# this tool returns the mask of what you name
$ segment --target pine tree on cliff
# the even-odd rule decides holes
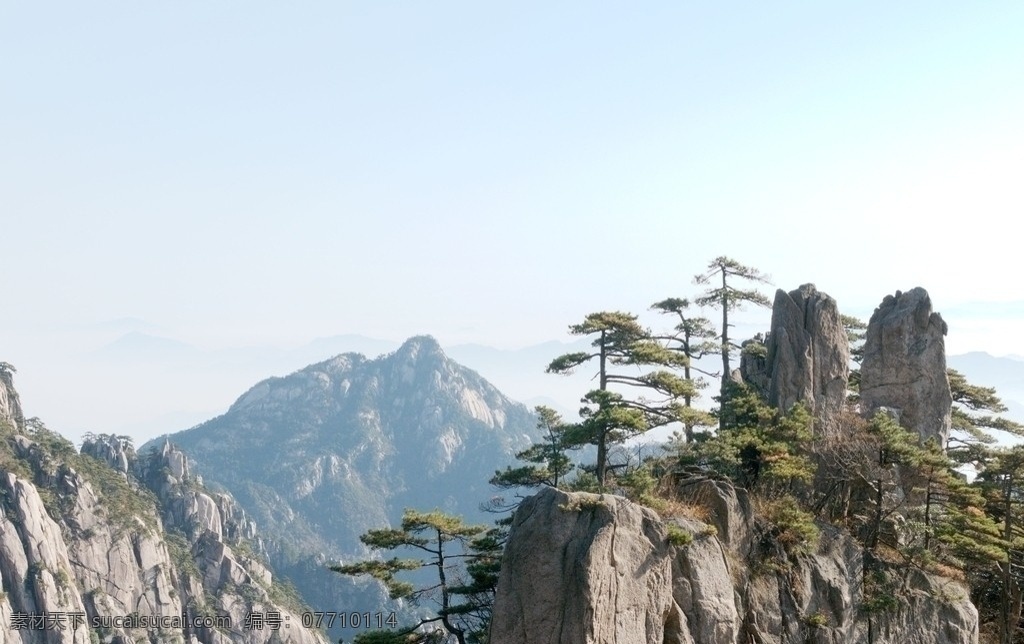
[[[690,300],[682,298],[669,298],[653,304],[651,308],[665,314],[674,314],[679,320],[672,333],[655,337],[667,343],[666,348],[681,354],[685,359],[682,365],[684,380],[692,383],[695,391],[704,388],[707,384],[697,373],[713,377],[718,376],[694,366],[694,362],[706,355],[718,350],[717,345],[710,341],[717,336],[710,319],[689,314]],[[697,397],[696,393],[686,393],[683,397],[685,412],[681,419],[687,443],[692,443],[695,437],[694,433],[695,427],[710,427],[715,423],[711,414],[693,407],[693,402]]]
[[[637,316],[621,312],[598,312],[587,315],[582,323],[570,326],[570,334],[594,337],[592,351],[576,352],[562,355],[552,361],[547,368],[547,373],[568,374],[584,364],[596,360],[598,388],[587,393],[582,400],[585,406],[580,411],[582,421],[567,432],[567,442],[577,446],[591,444],[597,447],[596,476],[601,487],[607,483],[609,446],[657,426],[679,421],[685,408],[679,401],[685,394],[694,395],[693,384],[662,368],[643,373],[640,368],[655,367],[676,368],[684,363],[685,357],[664,348],[637,322]],[[629,398],[610,390],[610,384],[643,389],[645,393],[659,395],[661,399]]]
[[[791,492],[796,483],[809,483],[813,478],[814,464],[810,457],[812,416],[803,404],[798,404],[785,413],[768,405],[754,390],[745,384],[729,382],[728,393],[718,413],[721,429],[688,457],[709,465],[720,474],[725,475],[742,487],[753,490],[765,497],[774,497]]]
[[[849,370],[848,390],[850,391],[847,402],[856,403],[859,398],[860,374],[860,365],[863,359],[864,347],[864,342],[866,335],[867,324],[858,318],[843,314],[841,318],[841,322],[846,332],[849,344],[851,360],[858,366]]]
[[[984,468],[979,474],[976,483],[983,491],[988,501],[987,508],[989,514],[1000,524],[1003,538],[1007,545],[1006,557],[995,575],[980,575],[980,580],[972,585],[980,592],[975,600],[980,609],[996,603],[1000,633],[1000,644],[1012,644],[1018,636],[1024,601],[1021,573],[1024,556],[1024,511],[1022,507],[1024,496],[1024,445],[1018,445],[1011,448],[988,450]]]
[[[566,437],[570,427],[555,410],[542,405],[535,408],[538,418],[537,428],[544,432],[545,441],[533,444],[525,450],[516,454],[516,459],[533,464],[514,468],[508,465],[505,471],[496,471],[489,483],[500,488],[531,487],[546,485],[557,487],[574,467],[566,453],[568,447]]]
[[[722,394],[726,394],[726,384],[731,376],[730,357],[732,350],[740,348],[737,344],[731,342],[729,336],[729,312],[735,310],[740,310],[746,302],[765,307],[771,306],[769,299],[759,291],[751,289],[745,290],[735,286],[735,280],[742,280],[762,284],[770,284],[769,278],[757,269],[743,265],[729,257],[721,256],[710,262],[705,272],[694,277],[694,283],[700,285],[708,285],[709,289],[696,299],[698,306],[709,306],[722,309],[722,325],[719,337],[723,368],[722,379]]]

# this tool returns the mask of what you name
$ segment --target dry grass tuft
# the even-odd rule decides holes
[[[966,583],[967,579],[963,570],[957,568],[943,563],[936,562],[931,564],[927,568],[927,572],[944,578]]]
[[[710,517],[710,510],[705,506],[682,500],[675,498],[662,498],[662,504],[658,511],[662,518],[685,518],[705,523],[709,523]]]

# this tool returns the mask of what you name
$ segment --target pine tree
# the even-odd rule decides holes
[[[810,458],[811,428],[812,418],[805,405],[797,404],[785,414],[771,407],[749,386],[741,383],[729,382],[727,393],[718,412],[721,428],[715,436],[701,444],[692,452],[698,460],[745,488],[758,491],[762,496],[768,497],[792,493],[796,483],[809,483],[813,477],[815,467]]]
[[[745,302],[766,307],[772,305],[767,297],[756,290],[744,290],[738,288],[731,283],[738,279],[763,284],[769,284],[770,280],[757,269],[743,265],[728,257],[721,256],[711,261],[706,271],[694,277],[694,282],[699,285],[711,285],[712,281],[720,280],[720,284],[710,288],[695,300],[697,305],[722,308],[722,324],[720,338],[720,349],[723,366],[721,390],[724,397],[731,372],[730,365],[730,356],[733,349],[738,349],[739,345],[731,342],[729,338],[729,312],[735,310],[740,310]]]
[[[347,565],[332,566],[331,570],[347,575],[369,575],[383,582],[392,599],[406,598],[416,603],[430,599],[437,607],[436,616],[422,619],[418,623],[386,631],[375,631],[361,634],[355,639],[356,644],[390,644],[395,643],[424,644],[438,642],[445,636],[454,637],[458,644],[470,644],[477,640],[482,629],[480,621],[489,617],[489,607],[471,578],[473,570],[466,572],[466,562],[482,563],[481,552],[493,561],[494,549],[475,547],[488,532],[486,526],[465,524],[460,518],[437,511],[429,512],[405,510],[400,528],[373,529],[362,535],[359,540],[373,549],[390,551],[398,549],[419,552],[421,558],[394,558],[387,560],[369,560]],[[437,584],[422,588],[396,578],[397,573],[429,567],[436,572]],[[434,630],[422,630],[427,625],[435,625]],[[468,595],[469,601],[458,601]]]
[[[870,504],[870,516],[865,519],[866,534],[864,541],[867,549],[876,550],[882,540],[882,533],[885,522],[902,508],[901,502],[892,502],[891,497],[902,498],[903,494],[895,494],[897,488],[903,487],[898,466],[904,465],[909,466],[914,464],[921,454],[917,435],[903,428],[889,415],[880,411],[868,423],[867,432],[874,440],[871,448],[874,454],[874,463],[870,469],[861,473],[862,478],[870,484],[873,497]],[[894,548],[899,544],[890,543]]]
[[[922,519],[915,542],[908,541],[908,555],[922,565],[935,561],[963,570],[989,567],[1005,560],[1007,543],[1001,538],[998,524],[985,512],[986,501],[980,489],[969,484],[964,476],[954,469],[954,463],[933,438],[918,448],[919,452],[912,457],[904,468],[903,477],[909,480],[916,480],[915,492],[923,496],[920,507],[908,515]]]
[[[570,326],[570,334],[594,336],[593,351],[564,354],[552,361],[547,369],[547,373],[566,374],[593,360],[597,361],[598,388],[585,395],[581,401],[584,405],[580,412],[582,421],[566,433],[567,444],[578,446],[590,444],[598,448],[595,471],[600,487],[607,483],[609,446],[655,427],[681,420],[685,408],[679,400],[695,393],[692,383],[681,378],[667,369],[681,366],[685,361],[685,357],[664,348],[638,323],[635,315],[619,312],[599,312],[588,315],[582,323]],[[643,396],[631,398],[610,390],[611,385],[634,388],[659,398],[653,399]],[[645,372],[642,368],[665,367]],[[631,366],[633,373],[625,371]]]
[[[574,467],[566,453],[568,446],[565,435],[571,428],[554,409],[544,406],[537,406],[535,410],[538,416],[538,428],[545,433],[545,442],[537,443],[525,450],[516,454],[516,459],[535,464],[514,468],[510,466],[504,471],[496,471],[489,483],[500,488],[531,487],[546,485],[557,487]]]
[[[857,366],[850,369],[848,387],[851,393],[848,397],[849,403],[855,403],[859,400],[860,372],[860,365],[863,359],[864,345],[866,334],[867,324],[858,318],[843,314],[841,318],[841,322],[846,332],[850,348],[850,355],[852,360]]]
[[[1021,507],[1024,496],[1024,445],[990,451],[975,482],[987,497],[989,514],[1001,525],[1001,535],[1006,545],[1006,558],[1000,564],[998,574],[973,585],[983,590],[976,603],[983,605],[994,601],[998,606],[998,620],[1000,632],[1000,644],[1011,644],[1016,640],[1022,615],[1022,604],[1024,600],[1024,512]],[[993,592],[997,587],[998,593]]]
[[[688,311],[690,304],[689,300],[681,298],[670,298],[654,303],[651,308],[666,314],[674,314],[679,320],[672,333],[655,337],[667,343],[666,348],[682,355],[685,359],[682,366],[684,380],[692,383],[695,391],[705,388],[707,384],[705,380],[694,374],[701,374],[712,377],[718,376],[695,366],[694,362],[708,354],[718,350],[718,346],[709,341],[717,336],[711,322],[708,318],[690,315]],[[683,395],[684,414],[681,418],[686,442],[691,443],[696,439],[694,433],[696,427],[710,427],[715,423],[711,414],[693,407],[693,403],[697,396],[688,392]]]
[[[960,463],[976,463],[980,459],[985,459],[987,451],[984,446],[993,444],[996,440],[991,431],[996,430],[1024,437],[1024,425],[994,414],[1006,413],[1007,409],[998,396],[994,388],[978,386],[970,383],[964,375],[952,368],[947,368],[947,377],[949,382],[953,403],[951,414],[953,431],[947,448],[951,456]]]

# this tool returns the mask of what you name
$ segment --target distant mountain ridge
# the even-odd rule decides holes
[[[168,438],[186,453],[206,483],[228,489],[262,529],[274,568],[289,576],[315,609],[336,610],[338,605],[379,598],[344,589],[341,576],[325,571],[325,560],[350,560],[367,554],[357,537],[366,530],[396,522],[405,507],[436,508],[465,515],[473,522],[489,519],[478,507],[495,493],[487,482],[496,470],[514,462],[514,454],[539,438],[532,413],[523,405],[510,400],[478,374],[448,358],[434,338],[420,335],[405,342],[394,352],[372,360],[355,353],[343,354],[284,376],[265,379],[240,396],[225,414]]]
[[[208,349],[143,330],[122,334],[83,355],[82,368],[102,372],[129,396],[137,410],[130,421],[90,420],[94,408],[79,411],[65,426],[103,427],[117,433],[132,435],[141,443],[204,421],[222,413],[243,389],[271,374],[288,374],[331,356],[353,352],[359,353],[371,359],[396,351],[402,343],[353,334],[344,334],[318,338],[302,345],[290,348],[261,345]],[[564,353],[588,349],[589,340],[571,342],[552,341],[516,349],[506,350],[472,344],[445,345],[444,350],[450,358],[478,372],[510,398],[521,401],[543,396],[558,401],[560,407],[576,414],[581,396],[591,387],[589,372],[568,377],[545,374],[544,370],[551,360]],[[184,421],[176,424],[175,417]]]
[[[965,354],[951,356],[947,358],[948,365],[964,374],[973,384],[989,387],[995,387],[997,394],[1008,407],[1007,416],[1019,422],[1024,422],[1024,361],[1014,356],[996,357],[984,352],[970,352]]]

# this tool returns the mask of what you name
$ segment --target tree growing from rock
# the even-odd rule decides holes
[[[860,365],[863,359],[864,351],[864,342],[866,335],[867,324],[860,319],[853,316],[841,314],[841,322],[846,332],[850,349],[850,357],[857,366],[850,369],[848,387],[850,393],[848,397],[849,402],[856,403],[859,398],[860,372]]]
[[[1024,511],[1021,506],[1024,495],[1024,445],[987,451],[987,457],[975,483],[988,499],[988,514],[1001,525],[1001,535],[1005,543],[1006,556],[993,575],[987,570],[981,571],[973,585],[978,590],[974,601],[982,611],[992,604],[996,605],[995,613],[1000,635],[1000,644],[1012,644],[1019,636],[1024,598]]]
[[[741,309],[744,304],[749,303],[759,306],[768,307],[772,304],[765,295],[754,289],[741,289],[734,284],[737,280],[763,284],[770,284],[769,278],[755,268],[746,266],[728,257],[720,256],[710,262],[706,271],[694,277],[694,282],[699,285],[706,285],[710,287],[695,301],[700,306],[708,306],[722,309],[722,324],[719,336],[723,368],[722,377],[722,395],[726,390],[726,384],[731,375],[730,358],[732,350],[741,347],[731,341],[729,335],[729,312]]]
[[[682,366],[685,357],[664,348],[638,323],[636,315],[620,312],[599,312],[589,314],[582,323],[570,326],[570,334],[593,337],[593,350],[565,354],[553,360],[547,368],[547,373],[568,374],[588,362],[596,361],[598,387],[582,397],[581,422],[565,432],[567,444],[577,446],[591,444],[597,447],[595,474],[601,487],[607,483],[609,446],[655,427],[680,420],[685,408],[679,401],[686,394],[694,395],[693,385],[667,369]],[[644,393],[661,397],[656,400],[644,397],[629,398],[610,389],[611,385],[641,389]]]
[[[771,407],[750,387],[741,383],[729,382],[727,395],[718,413],[721,426],[719,432],[696,452],[700,459],[744,487],[768,497],[792,493],[795,483],[809,483],[813,477],[815,467],[810,457],[811,429],[812,417],[804,405],[798,404],[786,413]]]
[[[499,488],[534,487],[542,485],[557,487],[574,467],[566,453],[568,446],[566,437],[571,428],[556,411],[546,406],[541,405],[535,408],[538,418],[538,428],[544,432],[545,438],[543,442],[534,444],[527,449],[516,454],[516,459],[533,464],[514,468],[510,466],[503,471],[497,471],[489,482]]]

